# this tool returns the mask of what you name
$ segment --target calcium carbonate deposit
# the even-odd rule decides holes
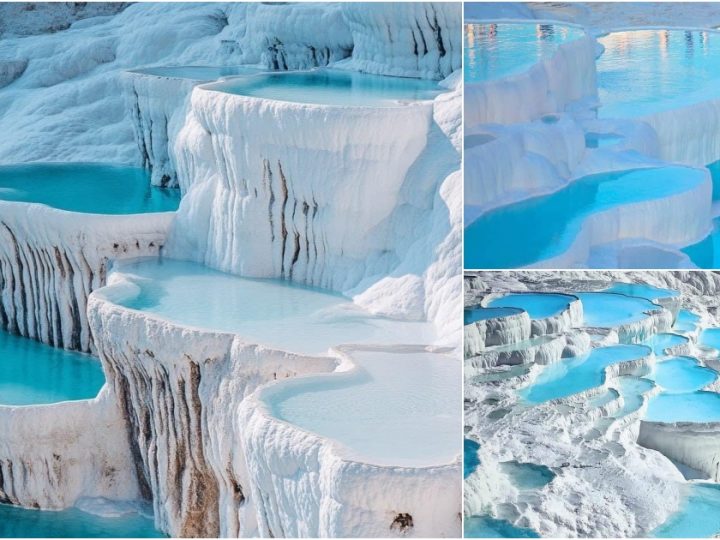
[[[462,201],[460,164],[462,132],[461,7],[456,3],[348,4],[316,3],[148,4],[0,7],[0,207],[0,535],[244,537],[457,537],[461,532],[461,397],[460,326]]]
[[[720,276],[711,272],[512,271],[465,273],[465,312],[487,311],[482,318],[465,319],[465,534],[472,537],[715,537],[720,531],[720,524],[712,516],[719,512],[720,410],[718,319]],[[499,302],[515,310],[501,312],[491,306]],[[557,302],[561,295],[571,301]]]

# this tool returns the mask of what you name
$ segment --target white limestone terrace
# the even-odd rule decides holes
[[[694,530],[692,512],[714,503],[693,500],[686,489],[694,479],[716,482],[716,426],[711,401],[717,398],[717,366],[706,348],[697,344],[697,329],[682,335],[671,333],[685,330],[689,311],[699,328],[716,326],[718,277],[710,272],[517,272],[505,273],[482,272],[466,275],[466,305],[473,306],[490,291],[496,294],[523,291],[536,295],[545,291],[575,294],[585,301],[585,318],[608,317],[607,306],[599,306],[612,296],[624,297],[633,302],[659,302],[666,306],[643,345],[624,345],[639,336],[621,336],[623,320],[634,319],[633,311],[620,306],[611,316],[618,325],[579,329],[588,339],[585,351],[565,351],[550,363],[542,362],[515,367],[483,365],[474,356],[465,361],[474,368],[466,374],[466,437],[481,443],[477,452],[480,465],[465,477],[465,515],[493,516],[511,528],[529,529],[540,536],[662,536],[671,530],[680,535],[715,534],[711,528]],[[556,475],[549,482],[529,493],[497,465],[509,461],[547,466]],[[602,375],[590,375],[589,368],[605,367]],[[579,344],[575,331],[567,336]],[[610,355],[627,350],[614,361]],[[596,306],[586,303],[590,294]]]
[[[194,263],[153,259],[118,266],[106,287],[95,292],[90,299],[90,315],[111,386],[119,393],[137,455],[143,455],[139,478],[152,490],[157,526],[173,534],[200,534],[284,536],[327,536],[399,534],[418,536],[459,534],[459,426],[455,414],[460,404],[460,369],[453,351],[433,348],[434,331],[429,323],[392,320],[374,316],[337,295],[276,280],[247,279],[213,271]],[[178,407],[187,399],[196,419],[182,425],[196,445],[184,466],[191,471],[179,487],[164,480],[181,466],[170,450],[186,435],[164,433],[162,409],[142,391],[156,377],[159,369],[163,374],[161,395]],[[202,500],[191,491],[203,482]],[[438,494],[428,499],[428,485]],[[188,395],[183,380],[193,385]],[[318,484],[317,473],[328,479]],[[185,358],[177,359],[178,346]]]
[[[466,146],[466,259],[470,268],[556,267],[617,267],[660,268],[708,266],[706,252],[716,233],[714,196],[703,187],[681,201],[666,193],[652,201],[618,201],[618,210],[588,219],[573,242],[563,247],[562,253],[546,254],[526,263],[515,264],[498,255],[493,261],[473,261],[473,252],[481,250],[472,234],[471,224],[490,211],[537,202],[537,198],[586,184],[588,175],[681,164],[704,169],[718,160],[715,122],[718,90],[715,64],[717,33],[708,22],[718,15],[715,7],[704,3],[682,9],[670,23],[661,4],[634,6],[626,13],[614,13],[615,8],[607,5],[527,5],[505,6],[491,3],[466,5],[466,39],[484,44],[485,54],[476,57],[494,76],[472,83],[485,100],[466,99],[466,135],[483,137],[482,141]],[[520,60],[512,56],[521,43],[541,62],[524,64],[514,72],[502,71]],[[565,49],[582,44],[581,34],[591,43],[580,61]],[[690,218],[671,224],[666,221],[669,207],[684,210]],[[687,52],[694,47],[703,60],[690,68]],[[507,112],[507,118],[482,118],[482,111]],[[536,37],[511,38],[523,28],[536,31]],[[561,89],[573,90],[569,98],[548,86],[547,79]],[[641,224],[631,217],[642,214],[648,219]],[[638,46],[629,51],[623,45],[630,40]],[[598,13],[614,12],[608,19]],[[662,175],[662,168],[648,173]],[[465,77],[475,77],[471,68]],[[632,79],[635,91],[627,86]]]
[[[150,189],[147,178],[141,170],[104,163],[98,164],[67,163],[0,166],[0,319],[3,329],[59,347],[89,352],[94,349],[86,315],[87,297],[94,288],[104,285],[110,260],[158,254],[165,243],[179,197]]]

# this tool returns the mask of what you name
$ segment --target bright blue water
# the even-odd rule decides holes
[[[707,328],[701,332],[698,340],[700,344],[711,348],[720,349],[720,328]]]
[[[566,295],[550,293],[524,293],[520,294],[510,294],[500,297],[494,299],[488,303],[488,307],[498,308],[502,307],[505,308],[509,307],[518,308],[526,311],[531,319],[540,319],[556,315],[566,308],[574,298],[570,296]]]
[[[678,292],[674,290],[652,286],[653,285],[643,284],[618,282],[613,284],[612,286],[605,290],[605,292],[611,292],[644,298],[650,300],[655,300],[663,298],[669,298],[679,296]]]
[[[705,483],[692,483],[687,485],[688,495],[678,512],[672,515],[666,522],[651,533],[651,537],[662,538],[708,538],[717,537],[720,532],[720,485]]]
[[[101,364],[99,360],[88,355],[54,348],[33,340],[12,335],[0,329],[0,405],[30,405],[93,398],[97,395],[105,381]]]
[[[678,394],[663,393],[650,399],[645,419],[650,421],[663,422],[720,422],[720,394],[703,391],[697,391],[692,393]]]
[[[644,400],[643,395],[653,389],[654,385],[652,381],[645,378],[630,376],[624,376],[619,378],[617,382],[623,401],[623,406],[613,415],[616,419],[622,417],[637,411],[642,405]]]
[[[713,218],[711,233],[697,243],[683,248],[680,250],[685,253],[698,268],[707,268],[712,269],[720,267],[720,217]]]
[[[478,454],[480,446],[476,441],[465,438],[464,441],[463,455],[464,469],[464,478],[466,478],[474,472],[480,464],[480,460]]]
[[[691,332],[695,330],[700,320],[700,316],[687,310],[681,309],[678,313],[676,320],[673,326],[673,330],[681,332]]]
[[[555,52],[560,44],[583,36],[582,30],[558,24],[533,24],[525,22],[521,23],[474,23],[465,25],[464,42],[464,81],[469,82],[481,82],[500,78],[524,71],[540,60]]]
[[[477,321],[505,317],[511,315],[517,314],[522,312],[522,310],[514,308],[491,308],[475,307],[473,308],[466,308],[464,311],[464,324],[467,325]]]
[[[98,163],[26,163],[28,164],[0,165],[0,200],[40,203],[63,210],[85,213],[110,214],[131,214],[172,211],[178,208],[180,197],[179,190],[151,187],[148,173],[142,169]]]
[[[280,280],[270,279],[250,279],[216,271],[196,263],[165,259],[148,259],[121,266],[117,272],[124,275],[139,287],[137,296],[111,299],[126,307],[143,311],[182,324],[206,329],[236,333],[251,341],[301,353],[320,354],[327,352],[329,347],[345,343],[368,343],[387,344],[406,343],[429,344],[434,340],[435,332],[430,323],[393,320],[371,315],[341,295]]]
[[[680,345],[686,344],[689,342],[689,338],[677,334],[669,333],[662,333],[654,335],[644,343],[653,348],[653,349],[656,356],[663,356],[666,349]]]
[[[645,299],[618,294],[599,292],[576,293],[582,302],[584,319],[584,325],[591,327],[610,328],[644,319],[647,311],[660,309],[657,305]]]
[[[676,166],[607,173],[587,176],[552,194],[533,198],[486,212],[465,228],[465,267],[489,269],[498,268],[517,268],[533,264],[561,254],[569,248],[577,236],[585,219],[595,213],[629,203],[657,199],[693,189],[707,180],[702,171]]]
[[[158,66],[133,70],[130,72],[161,77],[187,79],[197,81],[214,81],[220,79],[241,75],[256,74],[264,70],[259,68],[250,66]]]
[[[598,78],[598,92],[601,104],[600,117],[637,117],[701,101],[717,95],[720,76],[720,35],[714,32],[700,31],[642,29],[644,30],[615,32],[599,38],[605,50],[597,62]]]
[[[237,79],[232,79],[206,86],[207,89],[234,94],[290,102],[343,106],[393,107],[402,102],[433,99],[443,91],[435,82],[426,80],[365,74],[364,73],[327,69],[317,69],[303,72],[281,72],[261,74]]]
[[[663,390],[668,393],[684,393],[693,392],[701,389],[716,380],[718,375],[714,370],[700,366],[696,359],[688,357],[676,357],[659,362],[655,365],[654,372],[652,377]]]
[[[521,390],[520,395],[522,399],[530,403],[539,403],[568,396],[602,385],[604,381],[604,368],[617,363],[636,359],[649,355],[649,348],[638,345],[618,345],[609,347],[597,348],[584,355],[566,359],[546,366],[532,385]]]
[[[540,536],[534,531],[530,529],[517,527],[505,520],[497,519],[485,516],[465,516],[464,521],[464,538],[539,538]]]
[[[552,481],[556,475],[552,470],[544,466],[531,463],[522,463],[515,461],[500,462],[500,467],[503,472],[510,477],[511,481],[515,487],[521,490],[537,490],[541,489]]]
[[[359,366],[359,372],[343,377],[332,375],[286,381],[265,392],[263,399],[276,417],[312,432],[340,442],[349,450],[352,456],[378,464],[413,466],[450,463],[458,457],[461,428],[457,412],[461,409],[462,386],[459,365],[449,356],[427,353],[391,353],[380,351],[352,352],[352,357]]]
[[[26,509],[5,505],[0,505],[0,537],[7,538],[160,538],[165,537],[154,528],[153,520],[136,513],[123,514],[117,517],[102,517],[73,508],[61,511],[43,511],[31,509]]]

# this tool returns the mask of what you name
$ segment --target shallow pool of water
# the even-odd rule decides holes
[[[478,321],[505,317],[521,313],[521,309],[508,307],[488,308],[478,306],[471,308],[465,308],[464,313],[464,324],[467,325]]]
[[[647,317],[646,312],[660,309],[659,306],[646,299],[611,293],[597,292],[589,292],[587,293],[575,293],[582,302],[583,309],[584,325],[590,327],[611,328],[641,320]]]
[[[435,340],[435,330],[430,323],[392,320],[371,315],[341,295],[276,279],[250,279],[216,271],[196,263],[165,259],[147,259],[123,265],[117,271],[138,286],[137,296],[117,298],[120,305],[152,314],[180,324],[212,330],[236,333],[249,341],[299,353],[320,354],[327,352],[329,347],[345,343],[408,344],[429,344]]]
[[[640,377],[628,376],[619,377],[616,384],[619,389],[620,394],[623,399],[623,405],[612,417],[619,418],[637,411],[642,405],[644,401],[644,395],[655,387],[652,380]]]
[[[672,333],[662,333],[654,335],[644,343],[651,347],[656,356],[664,356],[666,353],[666,349],[676,347],[680,345],[684,345],[689,343],[689,338],[684,336]]]
[[[720,328],[705,328],[700,334],[698,340],[700,344],[704,346],[709,347],[720,350]]]
[[[720,217],[713,219],[711,232],[704,238],[698,242],[689,246],[682,248],[681,251],[687,255],[698,268],[707,268],[712,269],[720,267]]]
[[[567,295],[551,293],[522,293],[520,294],[510,294],[492,299],[488,304],[488,307],[495,308],[517,308],[526,311],[531,319],[540,319],[556,315],[568,307],[569,303],[576,299]]]
[[[282,72],[268,73],[228,80],[205,86],[209,90],[259,98],[302,103],[340,106],[393,107],[403,102],[434,99],[444,90],[433,81],[419,79],[374,75],[356,72],[328,69],[318,69],[304,72]]]
[[[673,326],[673,330],[680,332],[691,332],[695,331],[700,320],[700,316],[688,310],[681,309],[678,313],[676,320]]]
[[[613,32],[598,39],[605,49],[597,62],[598,80],[598,93],[601,104],[600,116],[605,118],[642,116],[716,97],[720,86],[720,34],[715,32],[656,29],[637,30]]]
[[[509,476],[514,486],[520,490],[537,490],[541,489],[552,481],[556,475],[552,470],[544,466],[531,463],[522,463],[515,461],[508,461],[500,463],[501,471]]]
[[[685,486],[688,491],[686,498],[682,503],[680,510],[671,516],[666,522],[651,533],[651,537],[664,538],[708,538],[717,537],[720,532],[720,485],[705,483],[692,483]]]
[[[465,268],[517,268],[534,264],[559,255],[568,250],[577,236],[585,219],[594,214],[626,204],[662,198],[694,189],[708,179],[701,170],[675,166],[662,167],[591,175],[577,180],[557,192],[508,205],[487,212],[465,227]]]
[[[466,478],[474,472],[480,464],[480,460],[478,454],[480,446],[476,441],[466,438],[464,440],[463,452],[464,472],[464,478]]]
[[[0,165],[0,200],[39,203],[63,210],[85,213],[108,214],[132,214],[173,211],[179,207],[180,190],[151,187],[148,172],[138,168],[97,163],[29,163],[11,165]]]
[[[163,534],[156,530],[152,519],[134,512],[120,515],[116,517],[105,517],[85,512],[75,508],[59,511],[44,511],[22,508],[0,504],[0,537],[9,538],[163,538]]]
[[[132,70],[130,71],[134,73],[159,77],[186,79],[198,81],[212,81],[240,75],[256,74],[265,70],[252,66],[157,66]]]
[[[7,405],[11,406],[45,404],[71,400],[90,399],[97,395],[105,381],[101,364],[99,360],[88,355],[54,348],[33,340],[13,335],[0,330],[0,405]]]
[[[640,283],[633,283],[617,282],[604,291],[607,292],[616,293],[643,298],[650,300],[656,300],[664,298],[670,298],[679,296],[678,292],[674,290],[652,286],[652,285]]]
[[[650,400],[645,419],[650,421],[661,422],[695,422],[699,423],[706,422],[720,422],[720,394],[703,391],[695,391],[697,392],[678,394],[664,393],[654,397]]]
[[[505,520],[493,518],[486,516],[465,516],[464,521],[464,538],[540,538],[539,534],[530,529],[517,527]]]
[[[521,22],[517,23],[470,23],[464,25],[464,82],[482,82],[520,73],[539,61],[552,55],[562,43],[582,37],[584,33],[581,29],[559,24],[543,24]]]
[[[652,377],[663,390],[668,393],[682,393],[693,392],[701,389],[715,381],[719,375],[714,370],[701,366],[696,359],[689,357],[678,357],[658,362],[654,368],[654,372]]]
[[[424,466],[451,463],[459,456],[462,427],[458,412],[461,408],[462,383],[459,362],[450,356],[420,352],[408,353],[373,351],[358,351],[351,354],[360,368],[359,372],[344,376],[332,375],[287,381],[270,388],[263,396],[274,416],[314,433],[341,442],[349,452],[351,457],[381,465]]]
[[[566,359],[547,365],[533,383],[519,392],[522,399],[533,404],[540,403],[559,398],[565,397],[602,385],[604,381],[604,369],[612,364],[641,358],[649,354],[649,348],[638,345],[617,345],[607,347],[597,348],[584,355]]]

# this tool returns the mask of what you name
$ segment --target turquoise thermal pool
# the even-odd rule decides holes
[[[88,355],[54,348],[33,340],[13,335],[0,330],[0,405],[12,406],[33,405],[94,398],[103,386],[105,379],[100,361]]]
[[[485,308],[479,306],[472,308],[466,308],[464,311],[464,324],[467,325],[478,321],[505,317],[521,313],[521,309],[509,307]]]
[[[208,85],[203,88],[210,90],[246,96],[280,101],[339,106],[382,107],[394,107],[404,102],[423,100],[432,100],[444,91],[436,82],[427,80],[366,74],[362,73],[330,69],[317,69],[309,71],[268,73],[228,80]]]
[[[702,345],[720,350],[720,328],[708,328],[703,330],[700,334],[698,339],[700,344]]]
[[[475,471],[480,464],[478,453],[480,449],[480,445],[475,441],[465,438],[463,448],[463,464],[464,478],[466,478]]]
[[[716,268],[720,267],[720,217],[713,219],[711,232],[704,238],[698,242],[689,246],[683,248],[681,251],[689,257],[693,264],[700,268]]]
[[[691,483],[686,486],[688,492],[679,511],[669,517],[667,521],[651,533],[651,537],[662,538],[715,538],[720,532],[720,485],[707,483]]]
[[[179,190],[165,189],[151,186],[148,173],[143,169],[99,163],[28,163],[11,165],[0,165],[0,200],[43,204],[59,209],[73,212],[103,214],[134,214],[173,211],[178,208],[180,199]]]
[[[654,383],[650,380],[642,377],[627,376],[623,376],[618,378],[615,383],[618,387],[623,400],[623,406],[615,413],[614,417],[619,418],[632,413],[640,409],[644,401],[644,395],[655,387]]]
[[[661,288],[646,284],[617,282],[603,292],[616,293],[643,298],[649,300],[656,300],[664,298],[671,298],[679,296],[679,292],[669,289]]]
[[[658,385],[667,393],[684,393],[693,392],[702,389],[716,380],[718,376],[714,370],[700,366],[696,359],[689,357],[677,357],[657,362],[654,368],[653,378]]]
[[[673,326],[673,330],[680,332],[692,332],[696,330],[701,318],[697,315],[687,310],[681,309],[678,313],[676,320]]]
[[[0,537],[5,538],[161,538],[166,537],[154,528],[153,519],[134,512],[123,513],[117,516],[107,517],[88,513],[76,508],[59,511],[44,511],[0,504]]]
[[[134,294],[129,295],[123,290],[116,299],[109,288],[108,299],[125,307],[141,311],[182,325],[237,334],[248,341],[298,353],[325,354],[330,347],[346,343],[396,344],[400,343],[423,344],[432,343],[436,334],[431,323],[392,320],[371,315],[341,295],[281,280],[269,279],[248,279],[210,269],[197,263],[165,259],[145,259],[119,266],[115,273],[122,276],[135,285]]]
[[[147,75],[166,78],[172,78],[185,79],[199,81],[213,81],[226,78],[243,75],[256,74],[265,70],[252,66],[157,66],[132,70],[129,72],[143,75]]]
[[[499,464],[503,473],[509,476],[514,486],[520,490],[536,490],[541,489],[548,484],[555,478],[556,474],[547,467],[530,463],[522,463],[515,461],[506,461]]]
[[[584,36],[584,32],[578,28],[559,24],[523,23],[496,23],[489,22],[465,24],[464,41],[464,80],[469,83],[486,81],[514,75],[526,70],[543,59],[552,55],[561,44]]]
[[[690,422],[694,423],[713,422],[720,422],[720,394],[703,391],[696,391],[691,393],[676,394],[672,393],[664,393],[651,398],[645,418],[647,421],[671,423],[676,422]]]
[[[599,292],[575,293],[581,301],[583,309],[584,325],[590,327],[611,328],[641,320],[647,317],[647,312],[661,309],[659,306],[646,299],[619,294]]]
[[[517,527],[505,520],[493,518],[486,516],[465,516],[464,521],[464,538],[538,538],[541,536],[531,529]]]
[[[562,360],[558,362],[547,365],[533,383],[519,392],[522,399],[529,403],[535,404],[569,396],[602,385],[604,381],[604,369],[612,364],[639,359],[649,355],[650,351],[647,347],[639,345],[618,345],[593,349],[587,354]]]
[[[580,232],[583,222],[591,216],[622,205],[659,199],[692,190],[701,185],[707,178],[702,171],[679,166],[660,167],[591,175],[578,179],[555,193],[537,197],[488,211],[467,226],[465,230],[465,267],[490,269],[501,268],[518,268],[535,264],[562,254],[570,248]]]
[[[274,416],[309,431],[340,442],[350,453],[350,457],[380,465],[425,466],[453,462],[458,456],[458,442],[462,432],[461,422],[457,413],[461,408],[462,381],[452,357],[433,353],[369,351],[352,351],[352,358],[360,368],[356,372],[343,375],[333,374],[285,381],[264,391],[262,397]]]
[[[540,319],[556,315],[565,310],[574,299],[572,296],[550,293],[523,293],[519,294],[508,294],[491,300],[488,304],[488,308],[517,308],[526,311],[531,319]]]
[[[600,116],[605,118],[626,117],[639,117],[716,98],[720,89],[720,34],[712,31],[702,31],[654,29],[613,32],[598,39],[604,50],[597,62],[598,80],[598,93],[601,105]]]
[[[689,338],[677,334],[669,333],[660,333],[652,336],[646,343],[648,346],[652,347],[656,356],[660,356],[664,355],[666,349],[689,343]]]

